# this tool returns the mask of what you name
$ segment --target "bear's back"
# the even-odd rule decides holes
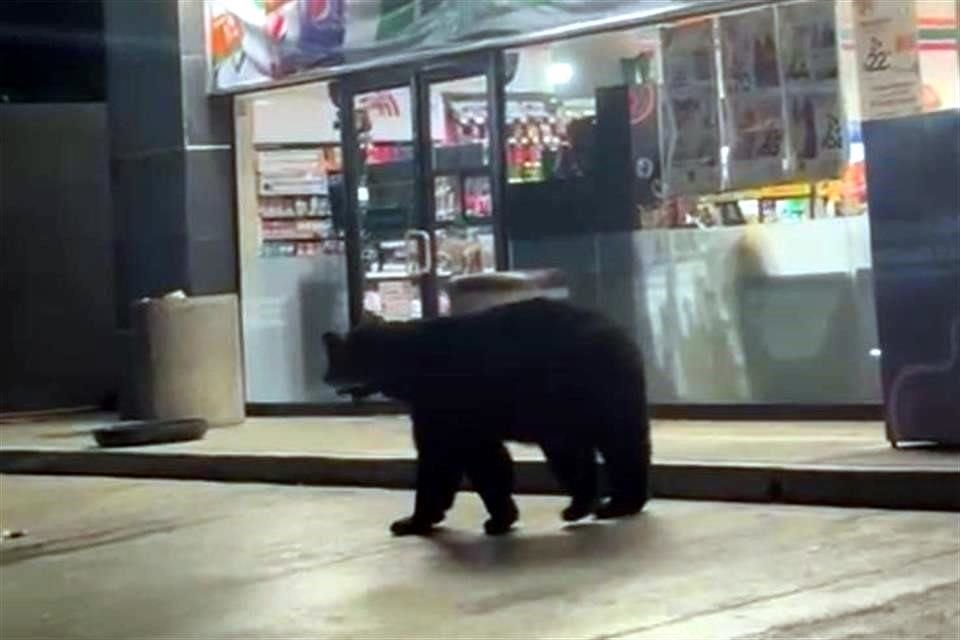
[[[588,402],[606,393],[610,385],[624,382],[642,391],[643,381],[641,357],[635,344],[624,332],[601,314],[560,301],[534,299],[508,304],[463,316],[420,322],[411,336],[413,358],[399,374],[412,379],[420,402],[479,412],[503,410],[516,413],[520,405],[535,412],[543,402]]]

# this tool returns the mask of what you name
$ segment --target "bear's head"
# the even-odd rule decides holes
[[[378,335],[382,332],[386,324],[379,320],[365,316],[364,320],[358,327],[343,335],[332,332],[325,332],[322,337],[326,349],[328,365],[324,380],[327,384],[333,387],[341,394],[351,394],[355,396],[365,396],[379,391],[376,384],[380,367],[380,351]]]

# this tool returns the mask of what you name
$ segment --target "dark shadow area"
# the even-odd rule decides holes
[[[119,371],[119,345],[114,326],[115,293],[113,256],[114,244],[105,107],[101,104],[0,105],[0,268],[0,411],[37,411],[55,408],[99,406],[117,390]]]
[[[662,540],[663,532],[655,517],[649,514],[641,514],[633,518],[611,521],[588,521],[564,526],[558,521],[557,532],[526,534],[521,527],[507,536],[491,537],[441,528],[429,539],[454,565],[472,572],[495,571],[511,571],[549,567],[570,563],[582,564],[586,558],[613,564],[627,559],[632,565],[643,560],[644,541]]]

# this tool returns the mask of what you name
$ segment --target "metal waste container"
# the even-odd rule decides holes
[[[125,337],[127,353],[125,378],[120,405],[123,419],[161,420],[201,418],[213,427],[241,423],[245,416],[238,304],[235,294],[187,297],[181,294],[135,302],[131,307],[131,328]]]
[[[565,299],[569,297],[569,290],[563,272],[557,269],[544,269],[546,270],[506,271],[483,274],[472,274],[452,278],[448,286],[452,316],[473,312],[503,304],[541,297],[556,299]]]

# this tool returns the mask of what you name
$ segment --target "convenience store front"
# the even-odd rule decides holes
[[[476,42],[453,54],[439,36],[424,36],[417,22],[475,3],[407,2],[409,43],[362,47],[351,36],[354,3],[329,2],[313,33],[340,39],[337,46],[300,47],[301,58],[267,46],[271,32],[281,44],[313,2],[277,2],[261,10],[274,31],[255,32],[248,12],[231,13],[232,0],[207,3],[214,90],[234,93],[242,303],[248,403],[271,411],[322,410],[346,401],[324,385],[323,331],[347,329],[367,312],[398,321],[448,313],[447,283],[455,274],[547,267],[562,269],[574,300],[602,310],[631,330],[647,355],[650,400],[689,414],[776,411],[785,416],[813,411],[822,416],[879,413],[882,396],[855,49],[843,3],[676,2],[606,3],[561,11],[499,16],[501,25],[515,18],[527,34]],[[934,0],[918,3],[920,73],[926,110],[957,108],[956,7]],[[950,33],[954,47],[924,47],[924,19]],[[473,15],[472,27],[495,34],[497,16]]]

